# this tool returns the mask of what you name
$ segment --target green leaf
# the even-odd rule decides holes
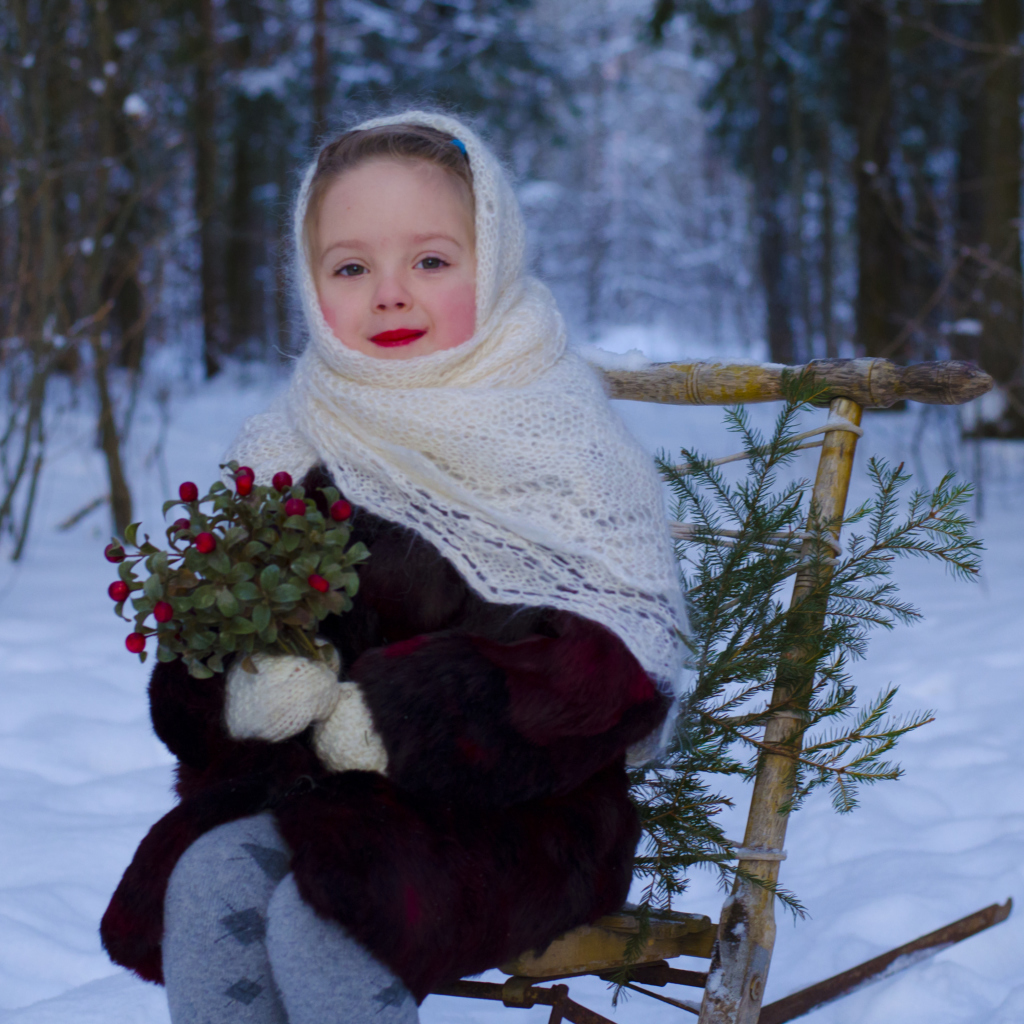
[[[256,559],[267,551],[267,546],[259,541],[253,540],[247,543],[242,552],[242,557],[248,561],[252,561]]]
[[[269,624],[271,620],[271,612],[269,606],[265,603],[260,603],[252,610],[252,621],[258,632],[262,634]]]
[[[250,564],[246,562],[240,562],[233,565],[231,569],[226,575],[225,582],[231,585],[247,580],[251,580],[255,573],[254,567]]]
[[[177,658],[177,654],[168,647],[163,644],[160,644],[157,649],[157,658],[159,662],[166,663],[173,661]]]
[[[260,574],[259,584],[264,590],[269,591],[273,590],[280,582],[281,576],[281,570],[277,565],[272,564],[265,567]]]
[[[198,661],[194,661],[188,665],[189,674],[198,679],[204,679],[213,678],[214,672]]]
[[[298,587],[291,584],[281,584],[275,588],[271,595],[273,600],[278,603],[293,603],[301,600],[302,594]]]
[[[261,596],[261,591],[255,584],[250,581],[243,581],[232,586],[232,592],[236,598],[240,601],[246,602],[259,600]]]
[[[276,530],[270,527],[266,527],[257,531],[255,539],[268,546],[275,544],[278,540],[279,536]]]
[[[229,617],[236,615],[239,609],[238,603],[234,595],[226,588],[218,588],[216,595],[216,602],[218,609],[224,616]]]
[[[370,554],[369,550],[364,543],[360,541],[354,544],[347,550],[345,558],[347,564],[356,564],[365,561],[369,558]]]
[[[171,499],[163,502],[162,509],[163,515],[166,517],[167,512],[172,508],[181,503],[175,499]]]
[[[307,517],[302,515],[294,515],[286,518],[283,524],[284,528],[305,532],[308,527]]]
[[[194,606],[197,610],[201,610],[209,608],[213,605],[217,597],[217,591],[215,587],[209,583],[198,588],[192,596]]]
[[[140,521],[129,525],[125,531],[125,541],[127,545],[136,546],[136,539],[138,530],[141,524]]]
[[[282,539],[282,543],[284,548],[287,553],[291,554],[302,544],[305,539],[304,535],[299,532],[292,532],[285,535]]]
[[[316,572],[318,559],[316,555],[306,554],[294,560],[290,567],[292,573],[297,576],[303,579]]]
[[[206,570],[208,562],[208,556],[199,552],[195,547],[188,547],[184,553],[184,563],[187,569],[196,575],[203,575]]]
[[[221,575],[225,575],[230,571],[232,563],[228,555],[222,548],[218,547],[218,549],[208,556],[210,568]]]
[[[248,531],[243,527],[239,526],[235,526],[228,529],[224,535],[222,543],[226,548],[230,548],[248,536]]]
[[[267,627],[259,632],[259,637],[262,643],[269,647],[277,642],[278,632],[275,625],[272,623]]]
[[[257,629],[253,622],[241,616],[236,616],[231,619],[230,626],[231,632],[235,634],[249,634],[257,632]]]

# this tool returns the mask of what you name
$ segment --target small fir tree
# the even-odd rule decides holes
[[[684,448],[680,465],[661,455],[657,461],[675,496],[677,546],[687,598],[691,632],[686,641],[695,678],[683,704],[674,737],[660,762],[633,771],[632,790],[645,829],[634,870],[644,886],[640,908],[641,928],[626,953],[637,958],[647,937],[646,922],[652,907],[668,909],[696,865],[718,870],[724,887],[736,876],[733,848],[716,817],[731,801],[716,791],[715,777],[734,776],[752,782],[765,752],[791,756],[795,808],[815,789],[827,787],[835,809],[844,814],[856,808],[860,786],[899,778],[903,770],[887,757],[902,736],[932,720],[929,712],[893,716],[894,685],[864,701],[849,677],[849,662],[865,657],[868,632],[918,620],[920,611],[901,599],[892,576],[894,559],[915,555],[940,561],[957,577],[974,578],[981,548],[962,509],[972,493],[969,484],[955,484],[949,473],[931,493],[916,491],[902,501],[909,475],[877,458],[868,462],[873,495],[838,522],[822,522],[810,503],[810,483],[779,481],[801,446],[797,420],[821,392],[807,376],[787,382],[787,400],[769,437],[752,428],[743,406],[727,410],[728,429],[740,436],[749,471],[739,483],[730,483],[711,459]],[[788,748],[767,747],[759,729],[781,709],[799,714],[804,722]],[[794,608],[789,605],[789,586],[799,571],[807,594]],[[796,914],[803,911],[794,894],[775,888],[776,895]],[[790,699],[769,708],[776,681],[784,682]],[[832,538],[843,527],[843,549]]]

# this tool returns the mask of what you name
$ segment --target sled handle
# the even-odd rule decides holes
[[[737,876],[731,895],[723,908],[698,1024],[757,1024],[775,940],[774,895],[771,890]],[[793,789],[792,755],[801,747],[803,722],[796,706],[768,720],[763,739],[770,752],[764,753],[756,775],[743,842],[743,850],[781,851],[784,846]],[[819,543],[812,536],[820,523],[839,523],[844,514],[861,419],[861,406],[850,399],[838,398],[829,403],[829,422],[836,424],[825,435],[811,500],[811,517],[801,551],[802,562],[809,562]],[[790,607],[800,607],[806,621],[819,631],[824,625],[826,604],[811,568],[806,568],[796,577]],[[739,867],[747,876],[756,876],[773,885],[778,882],[781,858],[746,857],[740,852]],[[795,680],[780,667],[770,704],[787,708],[795,702],[798,707],[801,699],[790,689]],[[792,656],[799,661],[805,654],[797,647]],[[823,571],[827,580],[832,570],[826,567]],[[837,529],[832,540],[839,541]]]
[[[728,364],[712,362],[657,363],[638,370],[603,369],[611,398],[681,405],[724,405],[782,400],[783,373],[795,375],[806,369],[828,385],[820,404],[842,397],[854,401],[862,408],[887,408],[904,399],[929,404],[960,405],[990,391],[994,382],[990,375],[971,363],[953,360],[925,362],[903,366],[883,358],[814,360],[802,366],[784,366],[780,364]]]

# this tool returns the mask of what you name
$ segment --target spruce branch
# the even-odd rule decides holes
[[[849,675],[850,662],[865,658],[870,631],[911,624],[922,616],[912,604],[900,598],[893,572],[897,558],[920,557],[940,562],[957,578],[976,578],[982,546],[963,510],[972,488],[946,475],[935,489],[904,494],[910,478],[902,466],[872,458],[867,466],[873,494],[839,521],[826,521],[812,504],[808,481],[782,479],[801,446],[799,417],[822,393],[807,376],[787,380],[787,400],[769,433],[756,431],[743,407],[726,410],[726,426],[742,443],[747,473],[735,484],[711,458],[684,447],[678,461],[661,452],[656,460],[674,499],[674,519],[686,525],[676,542],[692,632],[686,641],[696,678],[682,708],[674,738],[660,763],[632,772],[633,794],[644,829],[634,873],[644,883],[641,907],[667,906],[686,890],[689,875],[696,867],[716,871],[723,886],[743,876],[717,818],[732,803],[717,791],[716,776],[753,780],[764,755],[783,754],[792,764],[792,810],[822,787],[840,814],[856,809],[861,787],[900,778],[903,769],[888,757],[904,736],[933,720],[930,712],[894,714],[895,686],[863,701]],[[785,742],[766,742],[761,729],[781,710],[799,716],[799,725]],[[768,885],[784,904],[799,913],[799,903],[792,894]],[[787,597],[796,576],[802,600],[791,608]],[[753,875],[749,884],[769,885]],[[834,540],[845,533],[841,549]],[[774,693],[788,694],[780,704]]]

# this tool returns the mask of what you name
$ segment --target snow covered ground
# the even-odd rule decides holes
[[[108,530],[101,510],[62,534],[54,526],[105,489],[103,469],[87,422],[68,413],[43,482],[38,521],[23,563],[0,568],[0,1024],[167,1024],[162,991],[114,969],[100,949],[96,923],[139,838],[171,804],[171,760],[149,729],[144,692],[147,670],[123,650],[124,624],[115,620],[105,591],[112,574],[100,555]],[[792,821],[782,879],[808,906],[811,917],[794,924],[781,918],[767,1001],[823,978],[991,903],[1024,895],[1024,540],[1019,527],[1024,490],[1024,449],[1004,444],[985,449],[984,577],[978,586],[954,582],[934,567],[909,562],[899,567],[905,595],[925,611],[924,623],[877,638],[855,677],[870,692],[891,680],[900,683],[902,709],[934,708],[938,721],[906,740],[900,751],[907,777],[865,792],[862,809],[843,819],[832,813],[824,797],[811,801]],[[818,1024],[1013,1024],[1024,1021],[1024,911],[1018,910],[1006,923],[808,1017]],[[158,418],[140,410],[131,459],[139,516],[157,532],[166,489],[184,479],[212,480],[218,458],[244,416],[260,408],[280,381],[262,371],[253,379],[175,386],[165,458],[158,453]],[[900,415],[868,414],[862,456],[877,453],[920,465],[934,482],[945,461],[970,459],[953,444],[950,419],[914,410]],[[623,406],[623,413],[650,447],[694,444],[724,455],[737,445],[721,431],[718,410]],[[431,996],[421,1010],[424,1022],[544,1021],[547,1013]],[[655,1022],[692,1018],[683,1011],[636,996],[613,1012],[601,982],[573,984],[575,997],[617,1020]],[[697,876],[684,908],[716,915],[722,898],[710,877]],[[918,426],[924,426],[918,459],[910,444]],[[730,834],[741,835],[739,811]]]

